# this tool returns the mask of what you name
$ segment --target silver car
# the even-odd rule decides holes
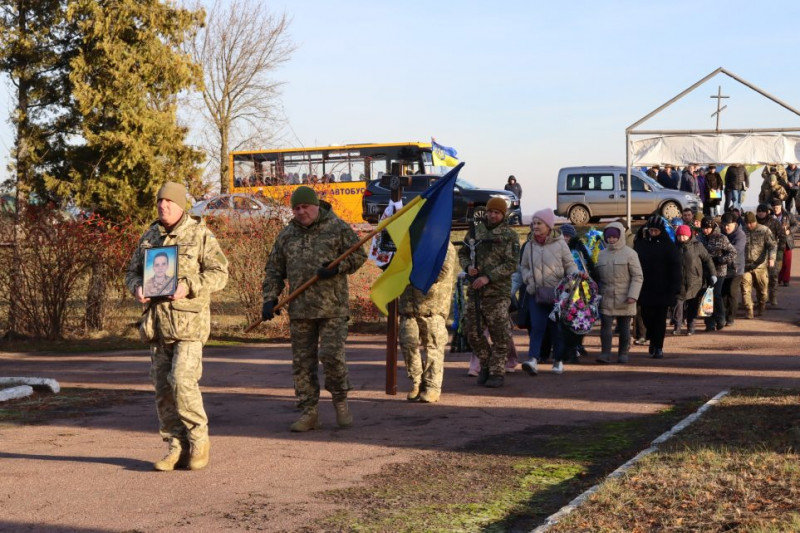
[[[566,217],[574,224],[578,225],[593,222],[606,217],[626,217],[627,206],[626,168],[619,166],[585,166],[563,168],[559,171],[557,187],[557,202],[556,215]],[[631,175],[631,217],[645,217],[656,212],[670,220],[681,215],[682,209],[688,207],[695,211],[702,210],[702,200],[695,194],[666,188],[639,170],[632,168]]]
[[[244,218],[261,217],[280,220],[283,224],[287,224],[293,215],[290,208],[264,199],[260,199],[252,195],[240,193],[223,194],[198,202],[190,209],[190,213],[194,215],[208,217],[223,216],[233,218]]]

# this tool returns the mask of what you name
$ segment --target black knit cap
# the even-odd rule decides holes
[[[701,224],[701,228],[714,228],[715,224],[714,218],[710,216],[706,216],[702,219]]]
[[[647,228],[653,228],[661,230],[662,232],[665,230],[664,219],[659,215],[652,215],[647,222]]]

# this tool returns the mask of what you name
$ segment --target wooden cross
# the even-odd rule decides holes
[[[721,101],[724,98],[730,98],[729,96],[725,96],[721,94],[721,86],[718,86],[718,91],[717,95],[711,95],[710,98],[717,98],[717,108],[716,112],[712,113],[711,116],[712,117],[716,116],[716,132],[719,133],[720,129],[720,116],[721,112],[727,108],[727,105],[720,107]]]

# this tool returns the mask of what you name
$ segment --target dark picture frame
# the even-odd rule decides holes
[[[178,260],[178,245],[156,247],[144,249],[143,295],[146,298],[161,298],[173,295],[177,288]]]

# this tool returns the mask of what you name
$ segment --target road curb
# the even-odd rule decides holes
[[[703,405],[695,412],[685,418],[669,430],[652,441],[650,446],[642,451],[608,475],[603,481],[593,486],[575,498],[555,513],[546,518],[543,524],[532,530],[531,533],[543,533],[581,505],[593,494],[599,490],[607,480],[620,477],[637,463],[645,457],[657,451],[658,447],[694,422],[711,407],[717,404],[728,394],[730,390],[723,390]]]

